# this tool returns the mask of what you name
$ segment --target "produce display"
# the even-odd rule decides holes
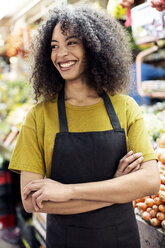
[[[163,133],[165,133],[165,101],[161,102],[157,102],[156,104],[150,106],[146,106],[146,105],[141,106],[141,109],[143,113],[144,119],[145,124],[148,131],[149,136],[151,140],[151,141],[158,142],[158,140],[159,136]]]
[[[18,28],[14,31],[8,35],[8,38],[6,44],[7,51],[6,52],[7,56],[10,57],[18,55],[18,53],[22,52],[22,55],[26,55],[27,52],[29,48],[30,44],[30,27],[27,26],[23,28]]]
[[[125,20],[126,18],[126,14],[127,8],[123,8],[119,2],[118,0],[111,0],[108,2],[107,9],[107,10],[111,15],[112,16],[117,19],[121,19]]]
[[[156,150],[157,155],[158,159],[158,164],[160,173],[160,177],[161,181],[160,189],[157,195],[155,195],[144,197],[140,199],[133,201],[134,208],[138,209],[137,210],[137,212],[142,218],[142,219],[149,223],[153,226],[158,227],[163,227],[161,228],[165,230],[165,134],[161,134],[159,139],[158,140],[158,144],[159,146]]]
[[[11,145],[11,141],[14,141],[13,137],[15,137],[15,135],[20,128],[21,125],[27,112],[30,108],[32,105],[31,89],[29,85],[25,82],[21,81],[9,81],[7,82],[0,80],[0,93],[1,91],[0,98],[0,141],[1,145],[5,140],[5,146]]]
[[[155,195],[144,197],[140,199],[133,201],[134,208],[136,209],[136,213],[142,217],[142,219],[151,225],[155,227],[161,227],[163,231],[164,229],[165,231],[165,103],[164,101],[162,102],[157,102],[156,104],[149,106],[144,106],[146,105],[141,106],[142,112],[143,112],[144,120],[150,138],[152,142],[156,152],[158,159],[158,165],[160,173],[160,177],[161,181],[160,189],[157,195]]]

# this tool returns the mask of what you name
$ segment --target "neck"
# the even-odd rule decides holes
[[[78,80],[74,80],[76,81],[66,81],[65,84],[65,100],[72,104],[77,105],[86,105],[96,103],[100,98],[96,91],[92,88],[87,85],[86,82]]]

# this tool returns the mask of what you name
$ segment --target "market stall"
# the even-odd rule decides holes
[[[165,84],[165,46],[164,37],[165,39],[164,19],[165,11],[160,12],[152,8],[148,1],[147,2],[131,9],[132,21],[132,32],[136,43],[141,49],[136,58],[136,81],[138,94],[143,98],[148,97],[151,106],[143,105],[141,106],[144,116],[145,123],[153,146],[158,156],[158,164],[160,172],[161,182],[161,186],[158,194],[140,199],[133,202],[134,205],[140,232],[142,247],[163,247],[165,243],[165,236],[164,219],[165,221],[164,211],[165,203],[163,198],[164,194],[164,187],[165,163],[164,158],[165,154],[164,152],[165,122],[164,114]]]
[[[145,107],[147,106],[142,106],[142,110],[144,114],[144,118],[149,135],[158,157],[158,164],[160,173],[161,183],[160,189],[157,195],[153,195],[139,199],[138,199],[133,202],[136,214],[140,232],[141,238],[142,247],[163,247],[165,242],[165,197],[165,143],[165,101],[159,102],[151,106]]]

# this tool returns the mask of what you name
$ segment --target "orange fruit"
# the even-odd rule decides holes
[[[165,165],[165,153],[162,153],[159,158],[159,159],[163,165],[164,163]]]

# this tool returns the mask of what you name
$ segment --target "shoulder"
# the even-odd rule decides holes
[[[136,101],[131,97],[129,95],[119,94],[111,95],[108,93],[109,96],[112,102],[112,104],[116,106],[117,107],[123,106],[124,107],[128,110],[140,110],[140,108]]]
[[[28,112],[24,121],[23,125],[26,126],[29,122],[34,121],[36,120],[36,116],[40,115],[40,114],[42,111],[42,103],[34,105],[33,105]]]
[[[111,100],[113,106],[118,116],[122,118],[127,118],[125,119],[128,124],[129,125],[136,121],[136,120],[144,118],[143,117],[142,111],[141,109],[135,100],[131,97],[127,95],[122,94],[118,94],[112,95],[108,94]]]
[[[138,106],[138,105],[134,99],[128,95],[120,94],[111,95],[109,92],[108,94],[113,104],[114,103],[116,105],[121,105],[123,104],[129,107],[130,104],[133,104]]]

